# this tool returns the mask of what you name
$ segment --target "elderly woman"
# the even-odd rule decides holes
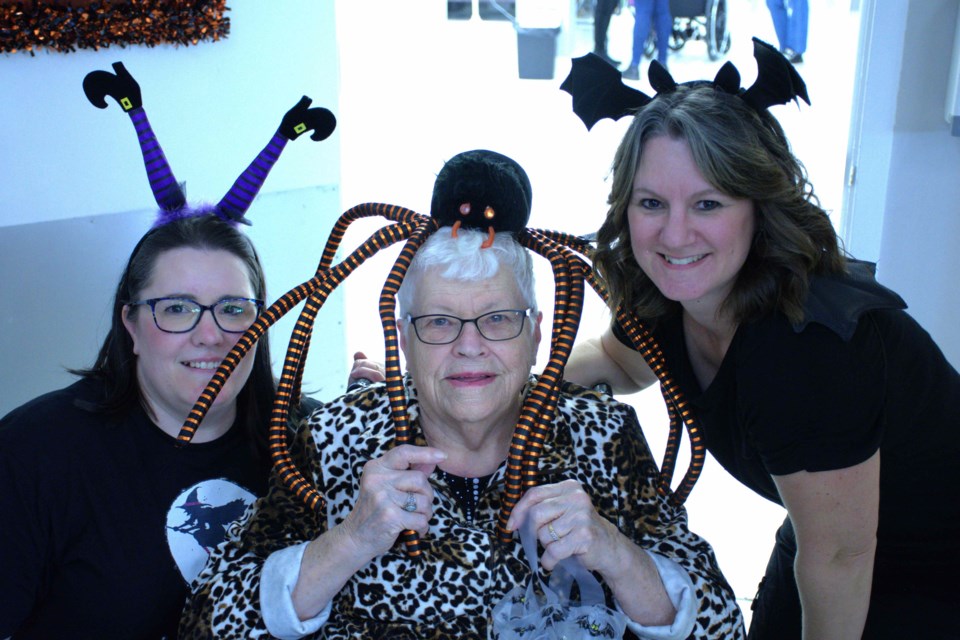
[[[531,258],[510,234],[498,233],[491,248],[481,248],[484,233],[461,229],[455,238],[446,227],[429,238],[415,257],[399,293],[398,329],[409,375],[406,381],[414,443],[393,447],[389,403],[383,384],[348,394],[315,411],[298,434],[292,451],[297,464],[327,498],[322,511],[311,511],[274,476],[268,495],[257,502],[244,531],[233,531],[196,584],[181,626],[181,637],[255,637],[269,633],[279,637],[354,638],[487,638],[492,610],[509,590],[530,578],[519,542],[503,547],[496,539],[495,523],[509,447],[541,336],[541,315],[535,306]],[[553,433],[540,460],[541,482],[518,502],[508,526],[516,530],[527,519],[546,549],[541,560],[546,570],[571,555],[602,578],[609,600],[627,616],[629,632],[640,638],[743,637],[741,615],[708,544],[687,530],[684,510],[671,506],[655,492],[656,466],[631,408],[584,389],[569,386],[561,396]],[[403,530],[417,530],[423,546],[422,556],[410,559],[396,540]]]

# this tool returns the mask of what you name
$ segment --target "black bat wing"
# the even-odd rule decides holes
[[[645,94],[623,84],[620,72],[594,53],[573,59],[570,72],[559,88],[573,97],[573,111],[584,123],[588,130],[604,117],[616,120],[631,113],[650,102],[651,98]]]
[[[743,99],[759,111],[770,106],[787,103],[798,98],[803,99],[809,106],[810,102],[805,83],[793,65],[774,47],[754,37],[754,54],[758,68],[757,78],[753,85],[743,93]]]

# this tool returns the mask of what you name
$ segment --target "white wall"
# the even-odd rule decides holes
[[[957,250],[960,236],[960,138],[951,136],[943,116],[950,64],[950,54],[953,50],[958,8],[957,0],[911,0],[906,28],[903,64],[898,84],[897,111],[884,229],[880,257],[880,274],[889,285],[902,292],[914,315],[931,332],[955,367],[960,368],[960,254]]]
[[[71,378],[62,368],[90,365],[107,327],[112,293],[129,252],[151,222],[155,207],[132,124],[113,101],[105,111],[94,108],[82,94],[84,75],[121,59],[141,86],[145,109],[177,179],[186,182],[189,201],[218,201],[276,131],[284,113],[306,94],[338,115],[339,74],[333,1],[290,0],[276,3],[233,0],[230,5],[231,32],[227,40],[188,47],[131,47],[69,53],[5,54],[0,57],[0,203],[0,407],[0,415],[41,392],[65,385]],[[255,224],[249,231],[265,263],[271,300],[313,275],[325,240],[341,208],[339,190],[340,133],[320,143],[304,136],[288,144],[248,215]],[[342,341],[342,295],[337,294],[326,304],[314,341],[303,388],[328,398],[342,390],[347,361]],[[271,332],[275,363],[281,362],[294,314]]]
[[[960,298],[957,284],[960,279],[960,204],[960,138],[951,136],[943,115],[952,52],[958,15],[959,0],[900,0],[893,2],[867,1],[864,10],[865,33],[869,31],[869,43],[861,53],[860,104],[861,126],[852,132],[854,143],[850,162],[857,167],[855,184],[848,192],[846,241],[855,254],[878,261],[878,279],[900,293],[908,303],[910,312],[932,334],[954,366],[960,368]]]

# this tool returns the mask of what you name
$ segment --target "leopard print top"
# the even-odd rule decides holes
[[[529,580],[529,572],[519,540],[507,547],[497,541],[495,527],[505,471],[502,465],[481,495],[473,524],[466,522],[449,488],[435,472],[431,479],[435,492],[430,533],[421,539],[423,556],[411,560],[399,543],[355,574],[334,599],[329,621],[312,637],[328,639],[488,639],[489,618],[495,604],[512,588]],[[317,537],[350,513],[364,462],[384,454],[393,444],[389,402],[383,385],[375,385],[327,403],[309,417],[291,446],[295,461],[328,501],[321,511],[311,511],[273,476],[269,493],[252,507],[245,525],[236,525],[195,583],[181,622],[180,638],[270,638],[260,615],[259,587],[261,566],[269,553]],[[692,638],[743,638],[743,621],[731,589],[720,571],[710,545],[687,529],[685,510],[673,507],[655,492],[657,468],[632,408],[601,394],[571,385],[565,385],[551,437],[540,456],[541,484],[571,478],[581,482],[599,513],[641,546],[676,562],[690,573],[700,605]],[[409,412],[417,444],[426,445],[418,427],[416,394],[408,379]]]

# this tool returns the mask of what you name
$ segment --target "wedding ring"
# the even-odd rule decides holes
[[[406,501],[402,507],[403,510],[407,512],[415,512],[417,508],[417,504],[415,495],[411,492],[407,492],[407,496]]]
[[[547,527],[550,536],[553,542],[556,542],[560,540],[560,537],[550,522]]]

